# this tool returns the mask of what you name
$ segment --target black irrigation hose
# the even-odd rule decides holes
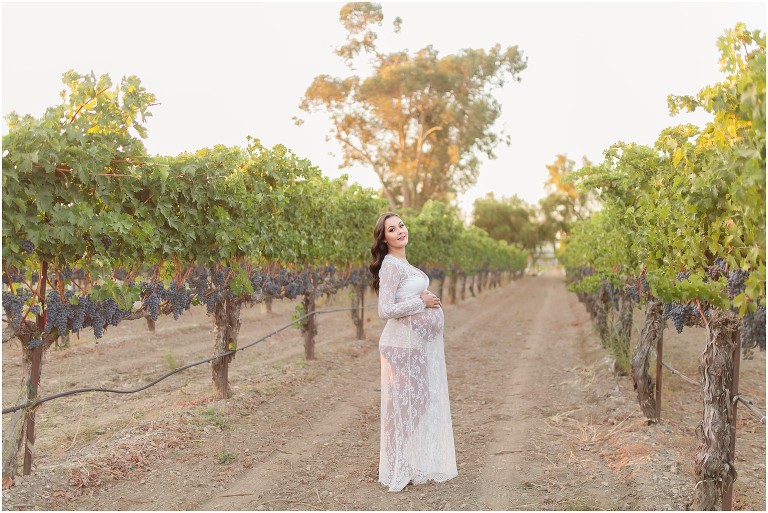
[[[56,394],[24,403],[16,406],[3,409],[2,414],[12,413],[19,410],[32,407],[36,407],[43,403],[59,398],[82,393],[93,392],[102,392],[122,394],[130,394],[142,391],[179,372],[243,350],[263,341],[292,326],[311,315],[356,310],[359,308],[353,308],[341,308],[312,311],[294,320],[289,324],[275,330],[263,337],[255,341],[228,352],[213,356],[203,360],[182,366],[171,371],[149,383],[138,388],[125,390],[93,387],[89,388],[76,389]],[[371,308],[378,305],[372,304],[362,308]]]

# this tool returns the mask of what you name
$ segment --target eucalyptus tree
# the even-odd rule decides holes
[[[475,200],[473,207],[473,224],[485,230],[492,238],[505,241],[511,244],[516,244],[533,254],[534,259],[537,251],[544,241],[542,240],[537,208],[529,204],[517,196],[506,198],[496,199],[492,192],[485,197]]]
[[[384,18],[381,6],[375,3],[348,3],[340,10],[340,21],[348,33],[347,42],[335,52],[346,61],[352,72],[355,60],[365,55],[372,70],[370,76],[362,77],[354,74],[339,78],[325,74],[315,77],[299,106],[308,113],[326,110],[332,122],[331,137],[340,144],[343,154],[342,167],[361,165],[372,169],[380,180],[383,193],[393,211],[405,207],[419,209],[430,199],[446,201],[476,183],[482,156],[495,159],[494,149],[499,142],[509,139],[493,127],[501,113],[501,105],[492,93],[510,80],[519,81],[526,62],[517,46],[503,48],[498,44],[488,49],[467,49],[441,57],[431,45],[410,54],[406,51],[384,53],[377,48],[376,26],[380,26]],[[395,20],[395,31],[399,32],[400,18]]]

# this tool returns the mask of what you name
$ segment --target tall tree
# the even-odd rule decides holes
[[[516,244],[536,255],[542,241],[539,224],[537,220],[537,209],[518,197],[496,199],[492,193],[488,193],[486,197],[475,200],[473,207],[473,224],[487,232],[492,238],[505,241],[511,244]]]
[[[549,178],[545,184],[549,194],[539,202],[544,216],[543,229],[550,234],[554,242],[565,237],[570,233],[571,227],[576,221],[585,219],[596,204],[593,193],[576,188],[569,180],[575,169],[575,162],[563,154],[559,154],[551,165],[546,166],[549,173]],[[587,167],[591,163],[584,157],[582,165]]]
[[[403,207],[419,209],[429,199],[449,201],[455,193],[463,192],[476,182],[481,157],[494,158],[493,148],[502,140],[509,142],[505,135],[492,129],[501,112],[501,106],[491,93],[509,80],[520,81],[519,74],[527,65],[516,45],[503,50],[499,44],[489,49],[464,49],[456,54],[439,57],[436,50],[428,46],[411,55],[404,51],[385,54],[377,49],[375,26],[381,26],[383,14],[379,3],[347,3],[340,11],[340,21],[348,32],[347,43],[335,51],[353,71],[353,61],[364,53],[373,72],[367,78],[353,75],[343,78],[321,75],[314,78],[299,106],[308,113],[323,109],[329,113],[333,127],[330,135],[341,145],[343,153],[342,167],[361,165],[371,168],[380,179],[384,195],[393,210]],[[399,31],[401,19],[394,21],[395,31]]]

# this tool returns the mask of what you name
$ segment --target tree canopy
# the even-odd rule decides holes
[[[324,75],[316,76],[299,105],[305,112],[328,111],[332,124],[331,135],[341,146],[343,153],[342,167],[360,165],[371,168],[381,181],[383,193],[391,209],[408,208],[420,209],[429,199],[447,201],[476,183],[482,156],[493,159],[495,146],[506,137],[492,128],[501,113],[501,105],[491,92],[511,80],[517,81],[527,64],[517,46],[503,48],[498,44],[489,49],[464,49],[457,53],[441,57],[430,45],[411,55],[405,51],[382,53],[376,46],[377,34],[374,28],[384,21],[381,6],[375,3],[348,3],[340,10],[340,21],[348,32],[347,43],[335,51],[353,69],[353,61],[363,53],[368,57],[372,73],[367,77],[352,75],[342,78]],[[394,21],[395,31],[399,31],[400,18]]]

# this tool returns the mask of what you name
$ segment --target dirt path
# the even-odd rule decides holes
[[[35,473],[3,494],[3,509],[150,510],[432,510],[683,509],[692,496],[691,431],[696,421],[675,417],[656,426],[647,426],[635,402],[629,378],[614,378],[612,364],[592,333],[588,316],[573,294],[566,292],[562,275],[551,273],[538,277],[528,277],[446,308],[446,354],[459,476],[447,483],[410,486],[400,493],[389,493],[376,482],[378,466],[379,367],[377,341],[383,324],[370,309],[366,341],[356,341],[348,313],[321,316],[316,361],[304,362],[300,335],[293,329],[239,354],[230,369],[235,396],[225,401],[209,402],[210,371],[203,366],[170,379],[146,393],[123,397],[88,395],[55,402],[40,410],[41,426]],[[45,394],[77,386],[103,384],[125,387],[149,381],[172,366],[206,357],[211,347],[210,321],[199,310],[161,323],[153,336],[137,323],[117,327],[96,348],[85,338],[69,350],[49,352],[44,370]],[[739,440],[743,486],[736,491],[742,507],[764,510],[765,432],[742,414],[743,432]],[[276,303],[272,315],[255,308],[244,311],[241,345],[289,322],[293,304]],[[18,371],[18,349],[3,348],[3,404],[11,404]],[[765,387],[765,354],[743,363],[743,386]],[[698,396],[675,392],[674,399],[695,412]]]

